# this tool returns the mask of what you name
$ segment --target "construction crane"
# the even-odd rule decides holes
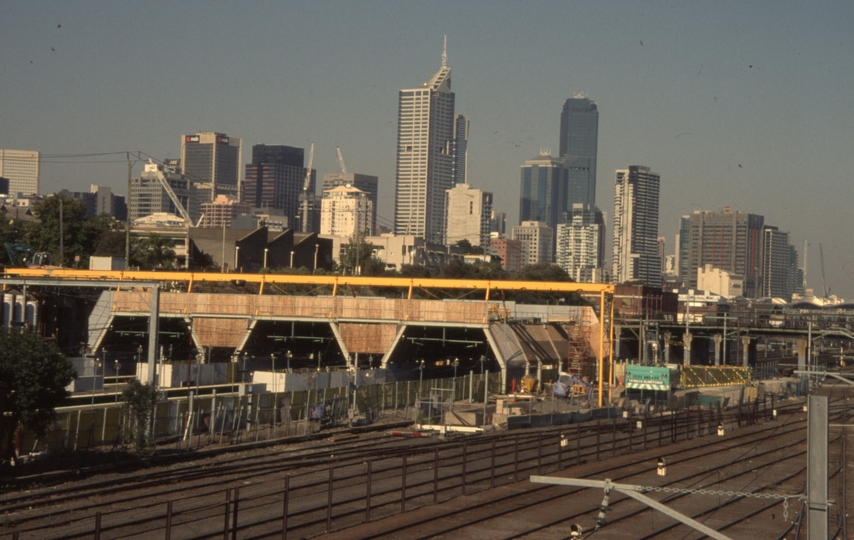
[[[822,276],[824,293],[824,298],[828,298],[830,294],[830,290],[827,285],[825,273],[825,267],[823,253],[823,247],[821,243],[819,244],[820,250],[820,256]]]
[[[150,158],[148,163],[145,167],[145,172],[153,172],[168,195],[182,218],[186,220],[188,226],[192,226],[191,218],[169,184],[168,180],[161,170],[159,165],[155,164]]]
[[[301,232],[305,233],[309,233],[309,189],[311,178],[313,159],[314,145],[312,142],[310,149],[307,169],[303,187],[301,211]]]
[[[341,152],[340,147],[336,147],[338,160],[342,173],[346,175],[347,174],[347,170],[342,153]]]

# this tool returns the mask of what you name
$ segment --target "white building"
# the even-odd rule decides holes
[[[340,237],[348,239],[357,235],[362,236],[367,236],[371,234],[371,227],[374,212],[373,203],[368,197],[367,193],[357,188],[347,185],[324,191],[321,205],[320,234]]]
[[[430,242],[441,242],[444,231],[444,207],[445,191],[453,187],[454,94],[451,90],[451,69],[446,65],[447,55],[443,52],[441,69],[420,88],[401,90],[399,94],[399,119],[398,123],[394,230],[397,235],[412,235],[423,238]]]
[[[565,222],[557,225],[557,233],[556,260],[558,265],[566,271],[576,282],[602,282],[605,252],[605,226],[603,213],[594,206],[575,202]]]
[[[446,191],[445,202],[445,244],[454,245],[463,240],[468,240],[472,246],[488,246],[490,233],[490,220],[493,196],[491,192],[473,188],[468,184],[462,183]]]
[[[40,158],[40,152],[36,151],[0,149],[0,177],[9,179],[9,195],[13,198],[19,193],[26,195],[38,194],[39,190]]]
[[[703,267],[698,269],[697,278],[698,289],[708,291],[713,294],[724,297],[728,299],[743,295],[743,278],[718,268],[713,267],[711,264],[707,264]]]
[[[661,282],[661,260],[658,254],[658,224],[660,175],[643,166],[631,166],[626,169],[616,171],[613,229],[612,264],[611,281],[618,284],[638,280],[649,286],[659,286]]]
[[[553,231],[545,222],[537,221],[523,221],[521,225],[512,227],[512,239],[522,242],[522,266],[540,263],[551,263],[553,250]]]

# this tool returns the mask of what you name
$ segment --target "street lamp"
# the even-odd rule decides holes
[[[93,359],[93,372],[92,389],[92,393],[91,406],[94,407],[94,400],[96,385],[98,369],[102,366],[102,362]]]
[[[263,267],[266,268],[267,268],[267,264],[268,254],[269,249],[268,248],[264,248],[264,254]]]
[[[120,366],[120,362],[118,358],[116,358],[114,362],[115,370],[115,388],[116,386],[115,395],[115,401],[117,404],[118,395],[119,373]]]
[[[420,372],[419,385],[419,390],[418,388],[419,394],[420,394],[422,386],[423,378],[424,361],[425,360],[421,359],[419,368]]]
[[[291,371],[290,360],[291,362],[292,357],[292,353],[289,349],[286,354],[287,360],[287,369],[289,374]]]
[[[276,392],[277,390],[277,381],[275,365],[275,354],[271,352],[270,357],[271,355],[272,364],[273,380],[274,384],[273,391]]]
[[[454,368],[454,379],[458,378],[457,377],[457,369],[459,365],[459,359],[457,358],[455,358],[452,364]]]
[[[235,248],[234,266],[234,270],[237,271],[239,268],[239,252],[240,246],[236,245]]]
[[[294,252],[292,249],[290,252],[290,267],[293,268],[294,262]]]
[[[313,271],[316,271],[317,267],[318,256],[319,250],[319,244],[316,244],[315,249],[314,262],[314,266]]]

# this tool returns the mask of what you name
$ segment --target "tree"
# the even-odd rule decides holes
[[[546,263],[538,263],[525,266],[514,276],[514,280],[523,281],[539,281],[574,282],[565,270],[559,266]],[[569,305],[588,305],[577,293],[559,293],[519,291],[507,295],[520,303],[537,304],[546,304],[563,303]]]
[[[342,252],[340,262],[340,267],[343,272],[351,274],[355,273],[355,268],[361,267],[361,275],[380,275],[384,272],[385,266],[373,255],[377,247],[365,241],[363,236],[359,236],[359,238],[351,237],[349,243],[342,246]]]
[[[45,340],[34,334],[24,333],[14,328],[0,327],[0,380],[6,386],[0,390],[0,403],[2,407],[0,418],[0,461],[15,462],[15,434],[20,429],[26,429],[39,437],[43,436],[56,417],[55,409],[68,395],[66,388],[77,375],[73,367],[54,342]]]
[[[473,246],[468,239],[463,239],[458,241],[456,245],[462,248],[465,254],[470,255],[483,255],[485,252],[483,246]]]
[[[40,223],[30,223],[25,234],[25,242],[37,252],[48,252],[56,265],[71,266],[76,255],[86,261],[94,249],[94,243],[100,232],[86,228],[86,206],[82,201],[58,195],[53,195],[44,198],[33,206],[32,213],[39,219]],[[59,260],[61,250],[63,260]]]
[[[157,401],[157,392],[155,387],[148,383],[143,384],[138,379],[132,379],[122,393],[123,404],[122,409],[122,435],[125,443],[130,443],[138,454],[145,455],[151,450],[153,441],[151,437],[151,423]]]
[[[156,234],[152,234],[147,237],[141,239],[132,246],[131,261],[131,266],[138,266],[142,269],[149,270],[172,270],[174,266],[175,253],[172,247],[172,240],[164,236]]]

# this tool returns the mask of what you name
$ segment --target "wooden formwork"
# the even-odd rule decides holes
[[[488,315],[486,302],[418,300],[366,298],[251,295],[165,292],[160,294],[160,311],[164,314],[184,314],[188,316],[221,315],[232,315],[236,318],[259,317],[289,317],[354,320],[365,319],[410,322],[440,322],[470,324],[486,324]],[[117,312],[146,314],[150,312],[150,296],[142,291],[130,290],[114,292],[112,311]]]
[[[362,353],[383,355],[390,349],[399,327],[395,324],[383,324],[341,323],[339,326],[340,335],[348,351]]]

